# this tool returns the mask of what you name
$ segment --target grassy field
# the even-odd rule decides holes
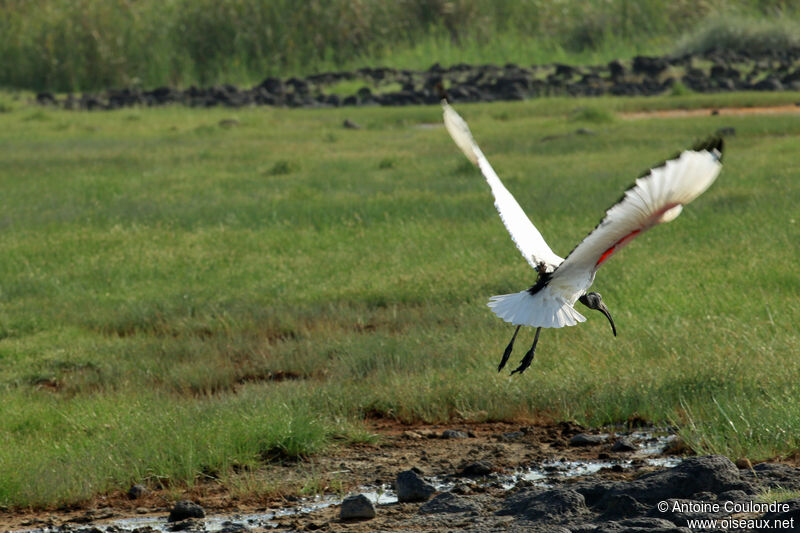
[[[566,254],[641,171],[720,127],[734,127],[719,180],[674,222],[650,232],[605,265],[594,283],[614,314],[620,337],[612,338],[606,320],[595,313],[580,327],[543,332],[534,366],[521,377],[495,371],[512,330],[484,306],[489,296],[529,287],[535,276],[513,246],[494,210],[487,186],[446,136],[438,107],[302,110],[264,108],[196,111],[179,107],[92,113],[41,110],[3,96],[0,118],[0,246],[0,506],[40,506],[74,502],[137,482],[180,489],[209,474],[230,485],[269,462],[317,453],[334,443],[372,439],[363,424],[365,417],[389,417],[404,421],[571,419],[591,425],[617,424],[636,414],[659,424],[674,423],[696,451],[759,459],[796,453],[800,431],[800,309],[798,276],[800,225],[797,151],[800,123],[796,115],[627,120],[618,113],[651,108],[792,103],[798,93],[663,97],[648,99],[556,99],[459,107],[495,167],[557,253]],[[511,365],[521,356],[531,332],[525,331]],[[341,128],[345,117],[363,126],[359,131]],[[592,129],[597,135],[567,135],[579,128]],[[273,490],[259,485],[241,490]]]
[[[439,0],[193,0],[1,0],[0,9],[0,86],[35,90],[68,91],[104,90],[115,87],[140,87],[206,85],[218,83],[257,84],[268,76],[298,76],[322,71],[381,66],[427,70],[435,60],[447,66],[458,62],[530,65],[555,62],[601,64],[616,58],[628,59],[637,54],[698,53],[715,47],[750,51],[783,50],[800,45],[800,8],[791,0],[613,0]]]

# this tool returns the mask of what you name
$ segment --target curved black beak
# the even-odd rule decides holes
[[[615,325],[612,317],[606,305],[601,301],[598,306],[597,310],[604,314],[611,324],[613,335],[617,336]]]
[[[581,303],[591,309],[597,310],[604,314],[609,321],[611,325],[614,336],[617,336],[615,325],[612,317],[607,307],[603,302],[600,294],[595,292],[590,292],[581,296],[579,299]]]

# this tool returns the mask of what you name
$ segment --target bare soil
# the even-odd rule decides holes
[[[426,476],[446,477],[455,474],[472,462],[485,461],[491,464],[494,471],[507,473],[549,460],[583,461],[622,458],[626,454],[612,452],[613,436],[601,445],[569,446],[569,439],[579,433],[598,433],[573,423],[495,423],[407,426],[391,421],[373,421],[371,430],[379,436],[377,443],[336,447],[328,453],[299,462],[268,466],[257,472],[242,473],[241,483],[251,488],[260,486],[267,495],[260,496],[252,491],[231,489],[235,483],[222,484],[212,479],[199,480],[197,485],[191,489],[163,488],[136,500],[129,499],[125,491],[100,496],[80,506],[59,509],[3,510],[0,514],[0,531],[26,530],[67,525],[78,527],[101,524],[124,518],[153,516],[166,517],[175,500],[189,499],[203,506],[207,515],[230,514],[249,515],[292,506],[298,502],[299,491],[291,489],[277,496],[273,488],[279,484],[300,489],[314,479],[315,488],[322,492],[337,492],[345,496],[357,487],[391,485],[399,472],[416,467]],[[376,519],[360,522],[341,522],[338,517],[339,507],[335,506],[306,515],[299,515],[284,519],[277,531],[319,529],[330,531],[365,531],[403,529],[404,519],[416,514],[418,504],[397,504],[380,507]],[[642,464],[639,468],[617,471],[610,469],[596,474],[608,479],[625,479],[654,468]],[[468,434],[462,438],[443,438],[443,432],[449,429]],[[487,487],[478,490],[489,492],[503,489]]]
[[[622,118],[633,119],[658,118],[682,118],[714,115],[727,116],[758,115],[783,114],[800,114],[800,105],[796,105],[769,106],[726,108],[727,107],[713,108],[687,109],[675,109],[621,113]]]

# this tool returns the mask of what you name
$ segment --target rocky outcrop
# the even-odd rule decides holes
[[[36,98],[39,104],[67,109],[106,110],[135,106],[155,106],[178,104],[194,107],[235,107],[264,105],[288,107],[328,107],[373,105],[392,106],[435,104],[439,101],[438,84],[444,84],[454,102],[485,102],[503,100],[519,100],[555,95],[581,96],[618,95],[654,95],[671,91],[678,84],[697,92],[800,90],[800,49],[775,51],[771,54],[755,56],[746,53],[715,49],[700,56],[693,55],[656,57],[638,56],[629,61],[615,60],[605,65],[577,66],[558,64],[522,66],[510,63],[503,66],[457,64],[445,68],[436,63],[425,71],[384,68],[364,68],[350,72],[326,72],[302,78],[293,77],[286,79],[269,77],[251,88],[241,88],[228,84],[202,88],[193,86],[182,90],[166,87],[144,90],[136,88],[114,89],[95,94],[69,95],[60,97],[48,92],[39,93]],[[337,85],[345,80],[351,87],[354,81],[364,83],[351,94],[340,94]]]

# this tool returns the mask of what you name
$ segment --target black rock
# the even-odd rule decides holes
[[[500,440],[507,441],[512,441],[520,439],[524,437],[525,433],[521,431],[516,431],[514,432],[510,432],[504,433],[499,436]]]
[[[307,80],[299,78],[293,77],[286,80],[286,85],[292,88],[293,92],[305,95],[309,94],[311,88],[310,84]]]
[[[796,66],[800,56],[800,48],[763,51],[712,49],[700,56],[691,55],[658,57],[636,56],[630,69],[617,59],[605,65],[575,66],[560,64],[524,67],[509,63],[503,66],[458,64],[448,67],[434,65],[426,71],[399,70],[385,67],[360,69],[347,72],[323,72],[302,78],[294,77],[285,80],[270,76],[254,87],[241,89],[229,84],[203,88],[190,87],[183,91],[166,86],[144,91],[137,88],[110,89],[101,94],[86,94],[79,98],[70,95],[60,101],[50,92],[39,92],[35,100],[42,105],[58,105],[66,109],[109,110],[138,105],[153,106],[178,103],[194,107],[265,105],[296,107],[322,107],[346,105],[383,105],[392,106],[437,104],[439,97],[435,88],[438,83],[448,83],[451,98],[457,102],[515,100],[545,96],[651,95],[665,93],[675,84],[676,78],[666,75],[670,66],[680,66],[686,73],[681,79],[684,85],[696,92],[714,92],[736,90],[780,91],[800,89],[800,69]],[[345,97],[325,93],[326,89],[342,80],[360,80],[366,84],[356,93]],[[389,82],[399,84],[403,90],[387,94],[375,93],[376,87]],[[693,66],[711,60],[711,68]],[[550,74],[545,78],[535,74],[546,70]],[[627,76],[629,69],[638,76]]]
[[[447,429],[442,432],[441,437],[445,439],[461,439],[466,438],[469,436],[465,433],[457,430]]]
[[[754,487],[748,482],[741,478],[739,471],[727,457],[716,455],[687,458],[675,468],[647,474],[630,483],[630,488],[636,493],[635,498],[644,503],[649,504],[670,498],[687,498],[697,493],[704,492],[720,493],[729,490],[743,490],[748,493],[754,493]]]
[[[419,95],[415,92],[410,90],[399,91],[380,95],[374,99],[382,105],[397,106],[422,104],[423,102]]]
[[[614,60],[609,62],[607,66],[612,77],[616,77],[621,76],[625,74],[625,68],[623,64],[618,60]]]
[[[742,478],[759,485],[766,489],[780,488],[787,490],[800,490],[800,468],[790,466],[782,464],[765,463],[761,463],[750,469],[746,469],[740,470]]]
[[[560,526],[551,524],[546,524],[542,525],[538,524],[525,524],[524,527],[508,529],[508,524],[504,524],[500,529],[492,530],[493,531],[504,531],[502,532],[510,531],[514,533],[571,533],[575,533],[575,530]],[[596,530],[593,525],[592,533],[596,533]]]
[[[796,531],[800,526],[800,499],[792,499],[781,503],[785,504],[789,509],[772,512],[768,512],[763,515],[761,519],[769,520],[773,529],[765,529],[759,530],[764,533],[781,532],[790,531],[789,526],[793,527],[792,531]],[[780,526],[786,526],[780,528],[778,522],[780,522]]]
[[[150,493],[150,490],[146,487],[140,484],[135,484],[131,486],[127,494],[129,499],[138,499]]]
[[[467,465],[461,470],[460,475],[467,477],[480,477],[488,475],[492,472],[493,468],[492,464],[486,461],[477,461]]]
[[[155,89],[149,92],[149,95],[159,104],[165,104],[174,102],[180,100],[180,93],[175,89],[169,87],[163,86]]]
[[[570,77],[579,72],[577,68],[569,65],[561,64],[555,64],[555,75],[561,77]]]
[[[205,511],[201,506],[193,502],[187,500],[183,500],[176,503],[170,512],[168,522],[175,522],[184,520],[188,518],[205,518]]]
[[[703,492],[717,494],[732,490],[740,490],[748,494],[756,493],[754,485],[741,477],[738,470],[730,460],[722,456],[706,456],[687,459],[674,468],[646,474],[635,480],[627,482],[589,481],[580,482],[573,485],[573,489],[581,493],[592,510],[606,514],[609,518],[619,516],[629,517],[643,510],[639,505],[644,505],[652,516],[662,518],[671,518],[656,511],[655,504],[660,501],[689,499]]]
[[[785,74],[781,79],[781,81],[784,85],[788,85],[794,82],[800,82],[800,67],[793,72]]]
[[[43,105],[55,105],[57,102],[55,96],[50,92],[39,92],[36,96],[36,100],[38,104]]]
[[[609,520],[645,515],[650,509],[650,507],[639,502],[634,498],[626,493],[614,496],[609,496],[603,500],[604,510],[603,515],[604,519]]]
[[[373,502],[362,493],[357,495],[348,497],[343,500],[340,510],[340,519],[344,520],[359,519],[373,519],[376,515],[376,511]]]
[[[448,492],[438,495],[420,507],[419,512],[425,514],[454,513],[477,512],[481,509],[480,505],[472,499]]]
[[[629,437],[620,437],[614,444],[611,449],[611,451],[616,452],[625,452],[636,451],[637,447],[633,440]]]
[[[743,501],[748,499],[748,495],[744,491],[738,490],[731,490],[720,493],[716,497],[716,499],[721,502],[730,501],[736,502],[737,501]]]
[[[633,60],[632,68],[635,73],[644,74],[651,76],[656,76],[665,70],[669,65],[664,58],[658,57],[636,56]]]
[[[598,481],[580,481],[573,484],[569,487],[583,495],[587,505],[591,508],[595,507],[598,503],[606,498],[607,493],[616,488],[621,484],[613,481],[600,480]]]
[[[596,530],[596,533],[673,533],[691,533],[690,529],[677,526],[668,520],[657,518],[633,518],[609,523],[607,528],[602,526]]]
[[[86,110],[95,110],[106,109],[107,107],[100,98],[95,95],[84,93],[79,102],[79,107]]]
[[[530,520],[561,520],[589,513],[583,495],[571,489],[558,488],[549,490],[531,488],[514,494],[507,498],[503,506],[496,514],[501,515],[509,515]]]
[[[458,482],[450,489],[450,493],[454,494],[467,495],[474,493],[473,487],[475,487],[482,491],[483,487],[477,486],[473,484],[465,482]]]
[[[285,86],[282,80],[278,78],[272,77],[267,77],[258,87],[265,89],[268,92],[274,95],[283,95],[285,92]]]
[[[341,104],[341,96],[334,94],[329,95],[320,95],[316,98],[321,103],[335,107],[339,107]]]
[[[226,521],[221,524],[222,528],[216,533],[241,533],[249,530],[247,527],[241,523],[229,521]]]
[[[396,490],[399,502],[414,502],[427,501],[435,491],[434,487],[423,479],[416,470],[412,469],[399,473],[396,482]]]
[[[681,523],[685,524],[689,520],[708,520],[722,518],[730,514],[720,505],[714,506],[714,502],[709,501],[707,498],[697,499],[676,499],[671,498],[663,500],[666,502],[666,509],[664,510],[654,507],[647,512],[651,516],[670,520],[676,523]]]
[[[774,77],[769,77],[755,84],[752,88],[756,90],[763,91],[782,91],[784,88],[780,80]]]
[[[579,433],[571,438],[568,443],[572,446],[588,446],[602,444],[608,438],[600,435],[595,435],[584,433]]]
[[[614,85],[609,89],[609,92],[614,95],[621,96],[633,96],[641,94],[641,89],[639,84],[626,82],[622,82]]]

